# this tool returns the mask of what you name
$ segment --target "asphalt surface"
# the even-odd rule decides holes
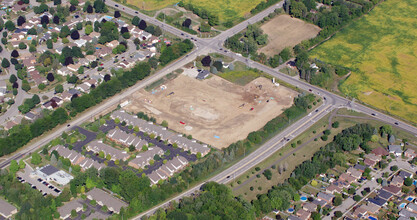
[[[293,123],[286,129],[274,137],[245,158],[207,181],[215,181],[219,183],[226,183],[232,180],[231,176],[237,176],[242,174],[270,155],[278,150],[292,139],[306,130],[318,120],[327,115],[330,110],[336,108],[348,108],[371,115],[387,123],[417,135],[417,128],[407,124],[387,115],[378,112],[368,107],[361,105],[317,87],[291,77],[261,64],[254,62],[230,52],[225,52],[223,45],[224,40],[236,33],[240,32],[249,24],[257,22],[277,8],[282,7],[282,1],[261,12],[241,23],[213,38],[207,39],[192,37],[196,46],[194,50],[186,56],[179,59],[168,65],[160,71],[136,84],[136,85],[127,89],[121,93],[82,114],[71,122],[72,125],[77,125],[106,109],[118,103],[124,98],[132,94],[136,91],[157,80],[174,70],[195,59],[196,56],[216,52],[229,56],[245,63],[251,67],[259,69],[283,81],[322,97],[324,102],[315,112]],[[192,38],[189,34],[182,31],[176,28],[163,23],[156,19],[136,11],[113,1],[107,0],[106,3],[108,6],[115,7],[115,3],[119,5],[118,9],[133,16],[137,16],[146,21],[161,27],[165,31],[170,32],[182,38]],[[51,133],[31,144],[23,150],[8,159],[0,165],[0,168],[7,166],[11,159],[19,158],[38,149],[69,128],[62,126]],[[153,214],[159,208],[168,205],[169,200],[133,218],[138,219],[145,215]],[[190,195],[201,187],[202,183],[192,188],[173,198],[178,201],[182,197]]]

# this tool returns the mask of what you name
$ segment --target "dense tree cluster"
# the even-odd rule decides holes
[[[252,55],[256,54],[257,48],[258,50],[258,45],[265,45],[267,42],[268,37],[258,25],[254,24],[250,25],[249,24],[244,34],[240,33],[226,39],[225,46],[236,52],[246,55],[252,54]]]
[[[193,49],[194,45],[189,39],[185,39],[185,40],[179,43],[174,44],[164,49],[161,53],[159,60],[162,65],[165,65],[173,60],[174,60],[180,57]]]

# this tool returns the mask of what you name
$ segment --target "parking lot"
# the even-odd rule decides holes
[[[49,195],[58,196],[61,192],[61,190],[57,188],[53,185],[49,183],[48,183],[44,180],[37,178],[33,178],[29,175],[32,171],[32,169],[28,166],[27,165],[24,172],[18,172],[17,175],[18,180],[23,183],[27,183],[34,189],[38,190],[45,196],[51,194]]]

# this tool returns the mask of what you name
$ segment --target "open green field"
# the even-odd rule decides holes
[[[415,51],[417,51],[417,16],[417,0],[387,0],[374,8],[370,13],[339,32],[331,39],[311,51],[310,57],[319,59],[329,63],[346,66],[352,69],[352,74],[338,87],[342,92],[366,103],[410,121],[417,123],[417,57]]]
[[[249,14],[251,9],[255,8],[255,6],[265,0],[218,0],[214,1],[202,0],[183,0],[184,4],[190,3],[199,8],[204,8],[208,11],[219,16],[220,22],[239,19],[243,17],[247,14]],[[168,6],[171,6],[179,2],[179,0],[126,0],[128,4],[136,6],[142,10],[151,11],[159,10]]]

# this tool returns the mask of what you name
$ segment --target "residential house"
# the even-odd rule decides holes
[[[417,218],[417,213],[410,211],[409,210],[409,209],[404,209],[400,211],[399,214],[400,218],[403,217],[408,220],[412,218]],[[415,208],[411,206],[410,206],[410,209]]]
[[[57,72],[59,75],[66,76],[71,73],[69,69],[67,67],[63,67],[59,69],[58,70]]]
[[[414,213],[417,213],[417,205],[413,203],[409,203],[406,207],[407,210]]]
[[[100,15],[95,13],[91,14],[87,14],[85,18],[85,21],[91,21],[93,23],[99,19],[100,17]]]
[[[310,212],[314,212],[317,211],[317,205],[313,203],[309,202],[304,204],[303,205],[303,209]]]
[[[368,200],[369,202],[374,204],[380,207],[384,206],[385,204],[386,206],[387,200],[385,200],[379,197],[374,197],[376,198],[369,198]]]
[[[91,37],[87,35],[86,35],[82,37],[81,38],[81,39],[86,41],[87,42],[92,42],[92,37]]]
[[[399,176],[404,179],[409,178],[413,178],[413,174],[402,170],[398,173],[398,177]]]
[[[365,158],[364,163],[366,166],[373,167],[375,166],[377,162],[373,160],[371,160],[367,158]]]
[[[132,57],[132,59],[142,61],[146,59],[146,56],[140,51],[136,52]]]
[[[366,209],[368,214],[377,214],[380,208],[380,207],[373,203],[368,202],[368,204],[363,206],[364,209]]]
[[[82,47],[85,46],[86,42],[87,44],[87,40],[80,38],[82,39],[75,40],[74,42],[78,47]]]
[[[4,130],[8,131],[9,130],[18,124],[12,121],[9,121],[5,123],[4,126]]]
[[[137,169],[144,168],[145,166],[150,164],[149,161],[152,160],[157,153],[160,156],[164,154],[164,152],[161,148],[157,147],[151,147],[153,148],[149,148],[148,150],[141,153],[136,156],[136,158],[130,161],[129,161],[128,165],[132,167]]]
[[[345,173],[341,174],[339,177],[339,181],[344,181],[350,184],[356,181],[356,178],[355,178],[349,174]]]
[[[106,205],[109,210],[114,212],[119,214],[122,207],[126,208],[128,205],[124,202],[112,196],[103,190],[102,189],[94,188],[87,193],[87,198],[91,200],[95,200],[100,206],[102,206]]]
[[[39,71],[33,71],[35,72],[31,72],[30,75],[32,79],[35,83],[37,86],[43,83],[43,84],[47,84],[48,83],[47,79],[43,76],[42,76],[37,72]]]
[[[88,93],[88,91],[89,91],[91,87],[86,84],[80,84],[75,88],[77,89],[81,91],[81,92]]]
[[[373,161],[378,162],[382,159],[381,156],[377,155],[373,154],[375,153],[369,153],[371,154],[366,154],[365,157],[366,158]]]
[[[17,212],[17,208],[4,200],[0,198],[0,215],[7,219],[11,219],[12,215],[16,214]]]
[[[363,165],[357,164],[356,165],[355,163],[354,168],[363,173],[367,167]]]
[[[103,47],[99,49],[96,50],[95,53],[96,56],[103,57],[108,55],[112,53],[112,49],[110,47],[104,46],[106,47]]]
[[[79,71],[78,70],[81,66],[81,64],[77,63],[79,64],[69,64],[67,67],[70,71],[75,72]]]
[[[353,177],[357,179],[360,179],[362,175],[362,174],[363,173],[358,170],[352,167],[350,167],[346,172],[346,173],[351,175]]]
[[[118,66],[121,68],[129,68],[133,67],[135,63],[133,62],[128,62],[127,60],[123,60],[125,61],[120,62]]]
[[[333,195],[321,192],[320,191],[317,195],[317,199],[323,201],[327,202],[325,203],[327,204],[331,204],[335,196]]]
[[[300,219],[304,220],[308,220],[310,218],[311,214],[311,213],[303,209],[299,209],[296,213],[296,214]]]
[[[96,61],[97,57],[93,55],[88,55],[84,57],[90,62]]]
[[[161,41],[160,40],[159,38],[155,36],[151,36],[149,39],[149,41],[153,44],[155,44]]]
[[[88,151],[92,151],[96,153],[102,152],[106,155],[105,156],[109,155],[111,156],[111,160],[126,160],[129,158],[129,154],[128,154],[125,152],[112,147],[106,144],[105,145],[102,141],[98,141],[96,140],[89,143],[86,148]]]
[[[39,44],[40,44],[47,41],[47,40],[51,39],[51,34],[50,33],[47,33],[43,34],[43,35],[39,40]]]
[[[0,96],[4,96],[5,95],[7,91],[7,87],[6,82],[5,80],[0,80]]]
[[[35,114],[31,112],[27,112],[25,115],[25,119],[30,120],[28,121],[33,121],[37,118],[37,114],[36,116]]]
[[[398,157],[401,156],[403,151],[402,152],[402,148],[401,145],[389,145],[388,147],[389,153],[391,153]]]
[[[154,171],[150,174],[148,176],[151,181],[151,185],[157,184],[160,180],[164,180],[171,176],[176,172],[180,170],[185,167],[188,163],[188,162],[184,157],[180,156],[176,156],[171,160],[161,166],[158,170]]]
[[[291,214],[288,218],[288,220],[302,220],[302,219],[296,216],[292,215]]]
[[[92,32],[92,34],[91,32],[89,36],[92,38],[96,38],[97,39],[101,36],[100,33],[96,32]]]
[[[126,146],[130,146],[132,145],[138,150],[140,150],[141,149],[143,145],[147,145],[147,142],[138,137],[133,134],[129,134],[117,128],[115,128],[107,133],[107,137],[111,140],[117,143],[119,143]]]
[[[378,156],[388,156],[389,154],[389,152],[381,147],[379,147],[374,149],[373,148],[372,153]]]
[[[394,176],[391,181],[390,184],[391,185],[399,187],[402,187],[404,182],[404,178],[403,178],[399,176]]]
[[[152,34],[149,33],[145,31],[143,31],[140,37],[142,40],[147,40],[152,37]]]
[[[367,210],[361,206],[357,208],[356,208],[353,213],[353,217],[354,216],[358,218],[364,218],[367,213]]]
[[[106,46],[112,49],[113,49],[119,45],[119,41],[115,40],[112,41],[107,43],[106,42]]]
[[[57,97],[52,97],[54,98],[50,98],[52,99],[49,101],[54,102],[59,105],[63,104],[63,103],[62,99],[61,99]]]
[[[65,92],[61,93],[61,99],[64,101],[70,101],[72,97],[72,93],[71,95],[68,91],[63,91]]]
[[[342,188],[333,184],[330,184],[326,189],[326,193],[332,194],[336,193],[340,193],[342,192]]]
[[[5,7],[11,7],[15,4],[15,0],[2,0],[0,4],[1,5]]]
[[[82,66],[88,66],[90,62],[85,58],[81,58],[81,60],[80,58],[78,63]]]
[[[20,43],[23,41],[11,41],[10,44],[11,44],[13,48],[18,48]]]
[[[393,185],[389,185],[391,186],[384,186],[382,189],[396,196],[401,196],[402,192],[401,193],[401,188],[397,186]]]
[[[203,70],[199,72],[196,78],[202,80],[208,77],[210,73],[210,72],[206,70]]]
[[[62,46],[59,46],[55,48],[55,52],[59,54],[60,56],[62,52],[62,51],[65,46],[64,45],[60,45]]]
[[[94,159],[83,157],[85,156],[80,153],[69,149],[61,145],[58,145],[50,149],[50,153],[54,152],[52,151],[57,151],[59,155],[70,160],[72,164],[76,165],[80,165],[83,171],[84,170],[94,167],[98,170],[102,169],[105,165],[93,160]]]
[[[415,157],[416,157],[416,155],[415,151],[409,148],[410,149],[407,149],[404,153],[404,154],[407,158],[411,158],[411,159]]]
[[[57,211],[59,212],[61,220],[62,219],[66,219],[70,217],[71,215],[72,210],[74,210],[77,212],[81,211],[83,208],[83,204],[81,200],[79,199],[75,199],[65,204],[61,207],[59,207]]]
[[[377,194],[378,194],[379,197],[385,200],[389,200],[393,195],[389,192],[386,191],[382,189],[380,190],[379,190]]]

